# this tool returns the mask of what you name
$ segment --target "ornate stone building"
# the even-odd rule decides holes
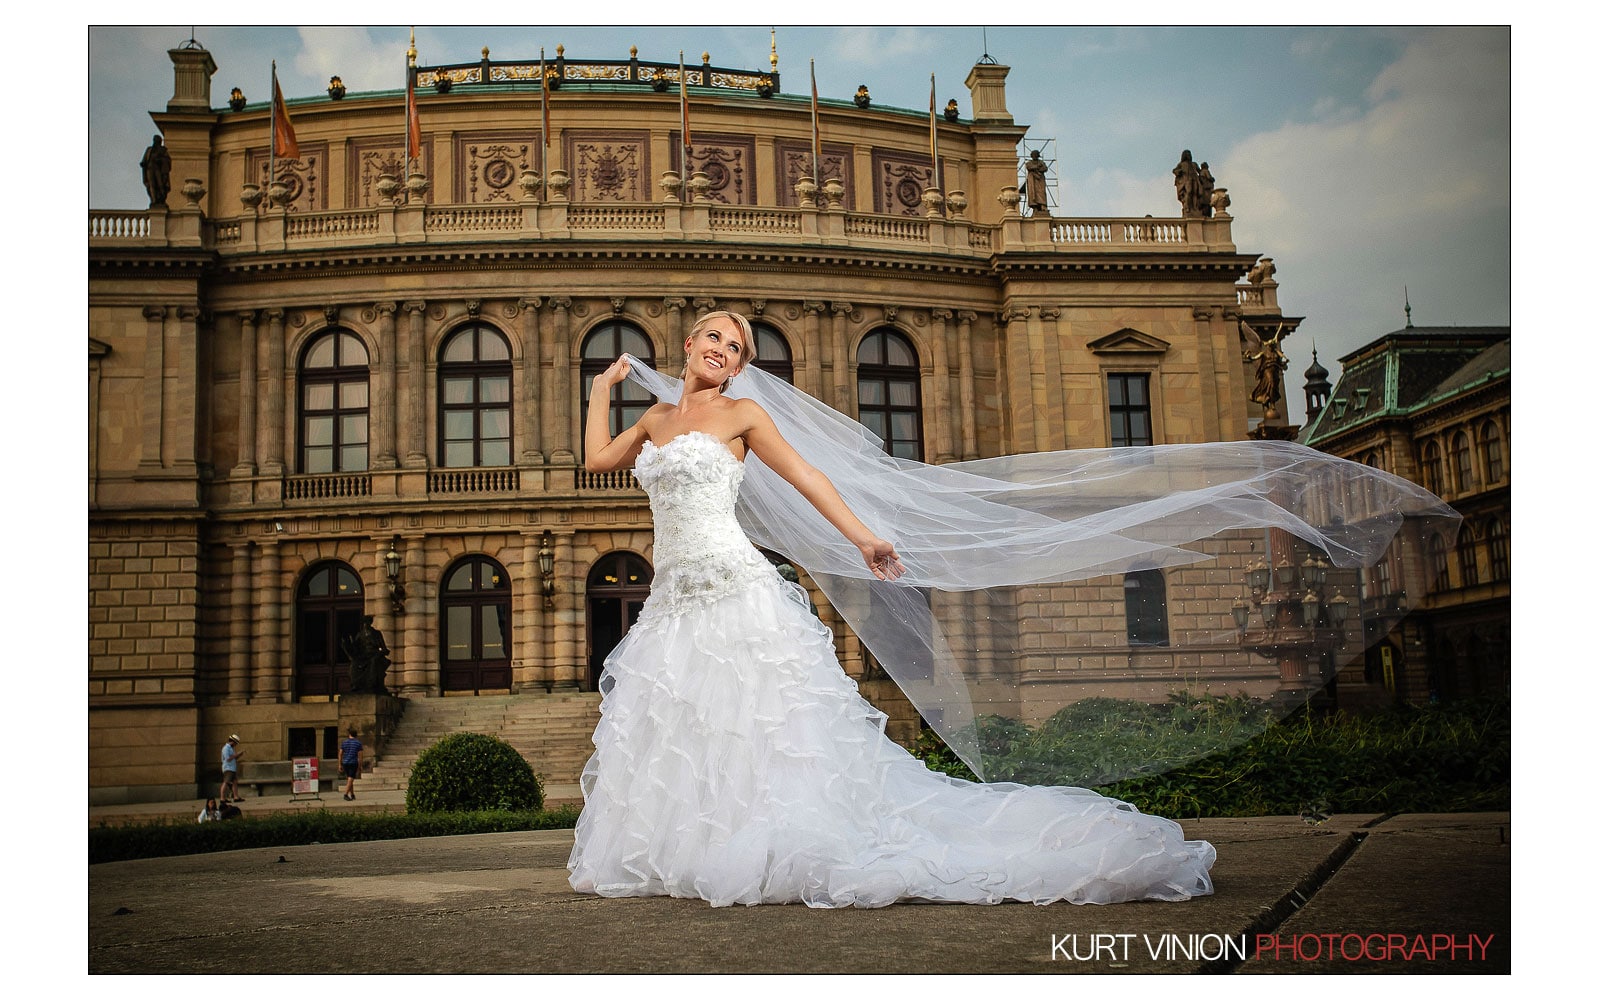
[[[1302,439],[1311,447],[1393,472],[1435,492],[1464,516],[1456,544],[1436,533],[1398,538],[1387,558],[1362,575],[1359,591],[1363,618],[1372,646],[1365,661],[1338,674],[1339,702],[1355,706],[1399,699],[1413,702],[1510,692],[1511,358],[1509,327],[1414,327],[1407,325],[1340,359],[1342,376],[1330,394],[1320,365],[1307,372],[1308,421]]]
[[[939,463],[1036,450],[1241,439],[1261,424],[1236,321],[1280,322],[1276,281],[1241,282],[1258,257],[1235,248],[1225,203],[1213,217],[1025,218],[1018,212],[1019,126],[1005,108],[1006,65],[977,64],[967,77],[972,115],[940,118],[938,174],[929,159],[927,114],[831,99],[820,102],[821,186],[811,183],[810,99],[782,90],[773,74],[689,67],[693,143],[683,178],[677,64],[558,60],[545,125],[536,62],[416,68],[422,155],[408,165],[403,91],[290,100],[300,156],[272,160],[269,105],[213,102],[214,61],[203,48],[173,49],[174,96],[155,117],[172,161],[171,193],[145,211],[90,211],[90,795],[97,801],[191,797],[211,779],[217,745],[236,731],[253,762],[316,752],[350,709],[344,641],[369,614],[392,652],[386,686],[409,704],[454,694],[592,692],[604,654],[626,629],[649,587],[651,542],[647,505],[629,474],[587,475],[579,454],[589,378],[623,349],[675,372],[693,319],[714,307],[738,310],[756,321],[760,364],[878,430],[895,453]],[[988,617],[1022,633],[1023,660],[995,668],[1038,671],[1040,682],[1087,670],[1109,691],[1159,696],[1171,674],[1203,665],[1166,648],[1166,630],[1226,634],[1248,545],[1220,543],[1233,562],[1146,579],[1138,596],[1123,578],[1023,592],[1016,606]],[[894,696],[815,589],[846,666],[875,698]],[[1236,647],[1206,652],[1204,664],[1273,685],[1277,667]],[[1160,612],[1160,635],[1130,623],[1134,597]],[[623,392],[611,405],[620,425],[645,405]]]

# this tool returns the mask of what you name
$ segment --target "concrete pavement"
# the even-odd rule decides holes
[[[1355,972],[1510,972],[1510,814],[1474,814],[1335,816],[1315,826],[1296,817],[1186,820],[1185,834],[1217,845],[1216,895],[1188,902],[1095,906],[1006,904],[995,906],[904,904],[873,910],[813,910],[799,905],[713,908],[701,901],[666,898],[604,899],[572,893],[564,869],[573,834],[566,830],[249,850],[89,866],[88,970],[92,973],[806,973],[1215,972],[1245,974]]]

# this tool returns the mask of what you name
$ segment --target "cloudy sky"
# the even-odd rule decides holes
[[[1072,216],[1177,215],[1170,170],[1186,147],[1229,189],[1239,249],[1275,257],[1284,312],[1308,317],[1290,344],[1292,419],[1303,416],[1302,371],[1310,363],[1313,340],[1322,363],[1338,375],[1337,357],[1403,324],[1407,289],[1416,325],[1510,324],[1511,30],[1503,27],[1427,28],[1285,27],[1276,28],[1028,27],[855,27],[777,27],[783,90],[804,92],[808,59],[815,58],[821,95],[845,100],[864,82],[878,105],[925,108],[928,74],[936,74],[941,103],[950,96],[970,112],[964,76],[984,52],[1009,67],[1008,108],[1033,140],[1055,139],[1058,214]],[[89,29],[89,206],[132,209],[146,204],[137,163],[154,130],[146,112],[163,109],[173,87],[167,50],[188,40],[191,27],[97,27]],[[354,92],[402,87],[408,27],[196,27],[191,30],[220,67],[212,81],[214,104],[238,85],[254,100],[266,97],[273,59],[288,98],[321,95],[334,73]],[[769,27],[418,27],[417,44],[422,64],[474,61],[486,44],[495,59],[533,58],[562,44],[571,58],[624,58],[635,44],[642,59],[665,61],[709,51],[714,65],[765,69],[771,42]]]

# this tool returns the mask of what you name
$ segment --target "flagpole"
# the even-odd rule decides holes
[[[541,183],[541,201],[548,201],[548,174],[547,153],[549,146],[548,80],[546,76],[545,49],[541,45],[540,56],[541,119],[540,165]]]
[[[932,163],[932,185],[936,190],[941,188],[938,163],[938,151],[937,122],[935,110],[936,102],[936,84],[934,74],[930,74],[930,91],[929,114],[930,136],[930,152]]]
[[[690,139],[688,123],[687,79],[684,61],[684,52],[680,49],[680,129],[681,133],[680,152],[680,176],[687,185],[688,173],[688,162]]]
[[[820,189],[821,182],[820,173],[820,130],[817,87],[815,77],[815,61],[813,57],[810,61],[811,87],[811,100],[813,143],[812,174],[813,183]]]
[[[278,85],[276,75],[275,58],[271,63],[271,86],[269,100],[269,169],[267,178],[268,198],[268,204],[271,204],[270,188],[275,179],[275,164],[277,145],[277,103]]]

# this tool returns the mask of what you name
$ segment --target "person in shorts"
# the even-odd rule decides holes
[[[340,771],[345,779],[344,800],[355,800],[354,782],[360,775],[363,745],[357,737],[356,728],[350,727],[347,738],[340,743]]]
[[[239,801],[238,779],[240,758],[239,745],[240,739],[237,734],[231,734],[221,749],[222,784],[219,797],[224,804],[233,801]]]

